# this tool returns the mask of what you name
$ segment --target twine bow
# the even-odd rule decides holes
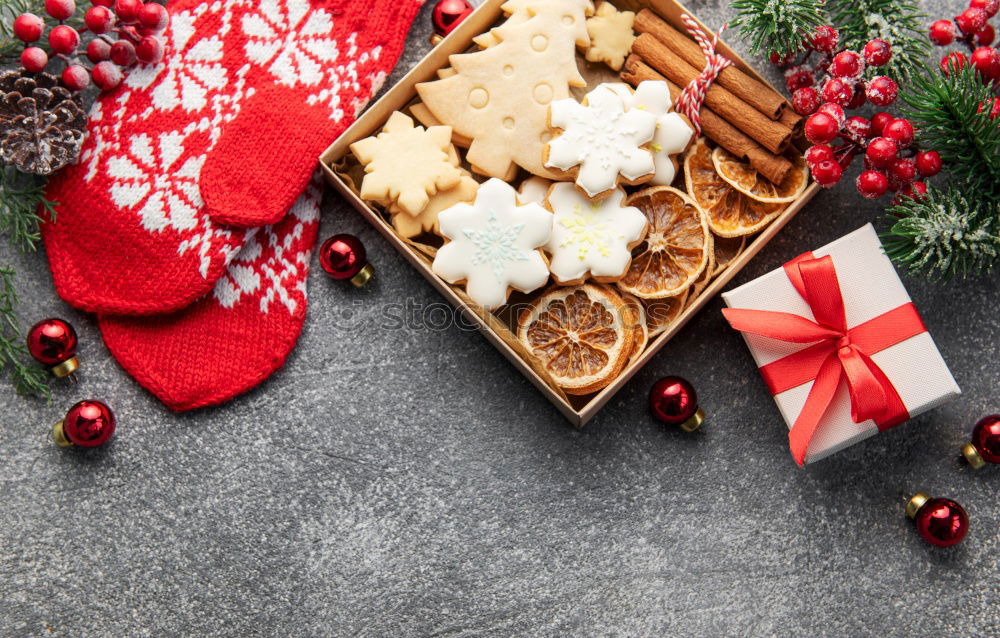
[[[777,394],[814,380],[805,404],[789,432],[790,449],[797,463],[803,465],[807,449],[842,380],[846,379],[851,402],[851,417],[856,424],[872,419],[881,431],[908,420],[909,414],[895,388],[881,368],[871,360],[871,355],[927,331],[913,303],[907,303],[853,328],[847,326],[844,303],[833,261],[829,256],[815,258],[809,252],[785,265],[784,269],[792,284],[809,306],[816,321],[790,313],[729,308],[722,311],[732,327],[738,330],[788,342],[814,344],[760,368],[772,394]]]
[[[733,65],[732,61],[715,51],[719,38],[728,27],[727,23],[710,39],[695,20],[689,14],[682,14],[681,18],[687,30],[699,45],[706,57],[706,65],[703,71],[683,89],[677,101],[676,110],[684,115],[692,122],[697,135],[701,135],[700,111],[706,95],[710,87],[722,70]]]

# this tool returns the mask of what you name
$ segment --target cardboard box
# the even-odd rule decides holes
[[[583,397],[570,397],[547,381],[547,376],[513,337],[510,328],[515,318],[500,311],[495,314],[488,313],[470,303],[462,290],[446,283],[431,271],[432,258],[398,235],[385,216],[360,199],[350,182],[335,170],[349,152],[349,144],[378,132],[393,111],[404,109],[416,99],[415,84],[435,79],[437,70],[448,66],[449,55],[471,50],[473,37],[488,30],[504,17],[500,8],[505,0],[487,0],[350,127],[322,154],[320,161],[327,179],[452,305],[461,310],[496,348],[542,392],[573,425],[581,427],[595,415],[633,375],[655,355],[707,302],[725,286],[818,191],[818,185],[810,184],[798,200],[790,204],[786,210],[755,236],[738,257],[696,297],[688,300],[685,309],[669,328],[650,342],[643,354],[632,362],[615,381],[597,393]],[[618,9],[638,10],[649,8],[684,32],[680,15],[692,13],[673,0],[613,0]],[[762,81],[767,82],[721,41],[717,49],[744,71]]]
[[[836,269],[848,328],[854,328],[912,302],[889,258],[885,255],[876,230],[870,224],[812,252],[815,257],[830,256]],[[872,354],[871,359],[885,374],[894,387],[911,418],[958,396],[961,392],[929,333],[925,331]],[[880,429],[871,418],[857,424],[852,419],[851,402],[846,380],[842,379],[832,402],[823,415],[806,452],[805,463],[815,462],[878,433]],[[779,268],[722,295],[727,307],[789,313],[814,320],[810,307],[793,286],[783,268]],[[806,348],[809,344],[788,342],[745,332],[744,337],[758,367],[763,367]],[[782,416],[790,429],[802,411],[814,382],[810,381],[778,393],[774,397]]]

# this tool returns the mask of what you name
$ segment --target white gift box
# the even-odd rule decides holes
[[[834,263],[843,299],[848,327],[853,328],[911,301],[872,225],[869,224],[811,253],[816,257],[830,256]],[[911,417],[931,409],[960,394],[960,390],[929,333],[923,332],[871,355],[871,359],[888,377]],[[854,424],[851,413],[851,400],[845,380],[841,379],[833,400],[820,420],[805,457],[805,464],[817,461],[880,432],[873,419]],[[795,289],[783,268],[779,268],[755,280],[722,294],[728,307],[789,313],[815,320],[810,307]],[[744,337],[759,368],[799,351],[811,344],[793,343],[744,332]],[[775,401],[789,429],[801,412],[814,382],[809,381],[775,395]]]

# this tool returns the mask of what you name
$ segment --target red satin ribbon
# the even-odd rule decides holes
[[[722,311],[732,327],[738,330],[793,343],[814,344],[762,367],[761,372],[773,395],[810,381],[814,382],[803,408],[789,432],[790,449],[797,463],[802,466],[809,445],[842,380],[846,380],[851,400],[851,415],[855,424],[872,419],[881,431],[908,420],[909,415],[896,390],[886,375],[871,359],[871,355],[927,331],[913,303],[907,303],[853,328],[847,326],[844,303],[834,264],[829,256],[817,258],[807,253],[784,265],[784,269],[792,284],[811,309],[816,321],[790,313],[728,308]]]

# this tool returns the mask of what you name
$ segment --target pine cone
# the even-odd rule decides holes
[[[22,71],[5,71],[0,76],[0,158],[25,172],[47,176],[77,159],[84,136],[86,116],[74,94],[60,85],[56,77],[47,73],[33,73]]]

